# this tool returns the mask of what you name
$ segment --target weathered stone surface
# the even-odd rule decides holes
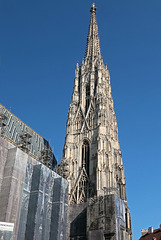
[[[74,88],[68,114],[66,129],[66,134],[63,152],[63,160],[57,168],[57,172],[69,181],[69,205],[77,204],[78,205],[83,202],[88,202],[89,199],[96,197],[96,201],[93,207],[87,207],[87,234],[90,230],[90,236],[94,237],[92,231],[104,229],[105,238],[109,237],[115,240],[121,236],[115,234],[116,228],[122,224],[128,235],[129,240],[131,240],[131,235],[130,212],[127,205],[126,194],[126,184],[119,140],[118,139],[118,130],[116,117],[114,109],[113,100],[111,91],[110,74],[106,64],[104,64],[100,49],[97,23],[96,18],[96,8],[94,2],[90,10],[91,14],[87,43],[86,54],[81,65],[77,63],[75,71]],[[126,214],[127,227],[125,228],[122,220],[117,219],[116,212],[121,215],[121,209],[115,209],[115,205],[122,207],[121,202],[118,200],[116,204],[116,199],[110,195],[116,195],[124,201],[125,206],[124,219]],[[74,221],[67,221],[70,225],[71,231],[68,230],[68,235],[67,239],[69,239],[69,233],[77,232],[77,238],[80,234],[76,227],[79,216],[75,216]],[[107,195],[108,197],[103,197]]]
[[[89,236],[93,236],[98,234],[102,234],[102,233],[95,231],[103,228],[103,236],[108,239],[108,237],[112,237],[109,239],[117,240],[124,239],[128,239],[128,233],[126,233],[126,229],[125,210],[125,205],[124,201],[117,196],[118,195],[107,195],[106,196],[93,199],[89,199],[87,211],[88,213],[87,230],[88,232],[89,230],[90,234]],[[123,236],[125,238],[120,238]]]
[[[75,239],[77,237],[84,237],[86,236],[86,232],[87,216],[87,202],[83,202],[85,203],[69,205],[68,208],[68,218],[67,235],[67,239],[68,239],[70,235],[70,238]]]
[[[88,240],[98,240],[99,239],[100,240],[104,240],[105,239],[104,236],[103,230],[92,230],[94,231],[89,231],[88,236]]]

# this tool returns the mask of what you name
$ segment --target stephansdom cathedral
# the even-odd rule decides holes
[[[120,147],[118,139],[118,133],[116,117],[114,112],[109,73],[107,66],[103,62],[101,55],[96,18],[96,9],[94,3],[90,9],[91,17],[87,42],[86,56],[80,67],[77,62],[75,73],[74,89],[68,115],[66,135],[63,153],[63,158],[61,163],[55,167],[57,163],[48,141],[47,141],[0,104],[0,221],[0,239],[11,240],[105,240],[131,240],[132,233],[131,228],[130,212],[126,200],[126,185]]]
[[[76,65],[75,76],[74,89],[71,102],[69,109],[66,130],[66,135],[63,153],[63,160],[57,168],[58,173],[68,180],[69,184],[68,229],[67,239],[84,239],[97,240],[101,239],[124,240],[131,240],[131,225],[130,212],[127,204],[126,195],[126,183],[124,173],[124,169],[118,136],[118,131],[116,118],[113,105],[113,101],[111,92],[110,75],[107,67],[104,63],[101,55],[97,24],[96,19],[96,8],[94,3],[90,10],[91,14],[85,59],[83,59],[82,66]]]

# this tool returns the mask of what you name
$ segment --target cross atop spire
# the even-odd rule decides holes
[[[95,3],[93,3],[91,9],[90,10],[91,14],[92,12],[96,13],[96,10]]]
[[[101,58],[100,43],[98,33],[98,28],[96,18],[96,8],[94,3],[93,2],[91,9],[90,8],[91,16],[88,35],[87,41],[86,54],[86,61],[87,59],[89,60],[97,58]]]

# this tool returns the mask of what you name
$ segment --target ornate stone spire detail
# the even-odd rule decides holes
[[[131,240],[131,236],[130,213],[127,205],[126,194],[126,184],[120,146],[118,138],[118,131],[111,90],[110,77],[109,71],[107,67],[103,62],[101,55],[96,17],[96,8],[94,2],[90,10],[91,16],[87,41],[86,55],[81,64],[76,64],[73,92],[68,114],[66,129],[66,134],[62,161],[57,169],[58,173],[68,180],[69,184],[69,206],[75,205],[73,209],[76,211],[78,205],[82,203],[88,204],[90,199],[94,199],[91,201],[100,201],[100,199],[109,199],[112,195],[122,203],[122,207],[119,208],[124,210],[124,220],[126,212],[126,227],[125,232],[129,237],[125,239]],[[106,210],[97,209],[98,211],[94,210],[95,217],[91,217],[90,214],[87,214],[87,220],[90,230],[106,229],[105,224],[104,226],[98,224],[101,215],[97,212],[102,212]],[[93,214],[93,210],[89,211],[87,206],[87,212]],[[104,212],[107,216],[110,220],[110,214]],[[110,206],[115,209],[115,204]],[[100,203],[101,209],[104,203]],[[102,224],[106,220],[101,220]],[[116,225],[111,222],[111,226]],[[91,208],[96,209],[95,207],[97,204]],[[99,227],[93,227],[99,225]],[[111,230],[112,235],[113,230]]]
[[[98,33],[98,28],[96,18],[96,8],[94,3],[93,2],[91,9],[90,8],[91,16],[88,35],[87,41],[86,56],[86,60],[91,60],[97,58],[101,58],[100,43]]]

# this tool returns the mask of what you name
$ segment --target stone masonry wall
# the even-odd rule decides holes
[[[87,230],[89,233],[88,239],[91,240],[97,240],[99,235],[99,239],[103,239],[103,240],[107,239],[116,240],[122,240],[120,239],[128,240],[128,234],[126,233],[126,229],[125,208],[125,202],[116,195],[112,194],[108,195],[97,198],[93,198],[89,199],[87,210],[88,214],[87,221]],[[100,229],[104,230],[102,231],[98,230]]]

